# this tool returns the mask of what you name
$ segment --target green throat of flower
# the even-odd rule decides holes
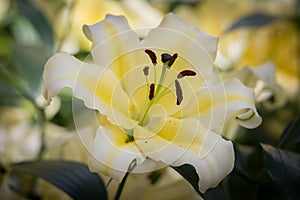
[[[182,103],[183,99],[183,94],[179,79],[180,79],[186,76],[195,76],[196,72],[192,70],[186,70],[180,71],[171,83],[166,83],[166,78],[170,69],[173,65],[179,54],[176,53],[172,55],[165,53],[161,54],[161,60],[163,64],[161,68],[159,69],[157,65],[157,58],[156,54],[152,51],[146,48],[145,52],[150,58],[153,65],[154,73],[154,81],[150,83],[148,79],[149,73],[149,66],[143,67],[143,72],[147,82],[148,91],[148,95],[146,97],[145,103],[137,116],[137,121],[140,126],[145,126],[149,121],[149,112],[152,106],[158,102],[161,98],[173,90],[171,88],[175,87],[176,105],[178,106]],[[161,70],[160,76],[157,83],[156,76],[156,71]]]

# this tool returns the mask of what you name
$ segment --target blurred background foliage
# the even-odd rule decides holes
[[[262,126],[252,130],[236,127],[223,135],[234,141],[236,156],[235,168],[232,173],[223,180],[220,187],[228,199],[300,199],[300,121],[299,117],[300,99],[300,0],[140,0],[1,0],[0,7],[0,186],[0,199],[67,199],[71,197],[79,200],[81,196],[57,180],[56,169],[63,174],[71,168],[80,173],[86,173],[79,163],[87,163],[87,152],[77,138],[72,113],[72,95],[69,90],[63,90],[49,106],[42,97],[43,87],[43,67],[48,58],[56,52],[65,51],[81,59],[86,58],[91,45],[81,32],[83,24],[91,24],[103,19],[107,13],[126,16],[132,28],[136,29],[141,38],[146,36],[148,28],[157,26],[165,13],[172,12],[209,34],[219,37],[219,52],[216,64],[223,73],[242,69],[247,66],[251,69],[271,61],[275,66],[277,82],[283,89],[280,95],[286,100],[281,106],[267,107],[261,102],[257,102],[257,107],[263,119]],[[124,192],[124,199],[131,199],[138,195],[142,199],[196,199],[200,198],[187,182],[192,182],[191,178],[186,181],[167,169],[143,176],[132,175]],[[75,180],[74,184],[84,180],[74,174],[65,175],[65,179]],[[111,198],[118,184],[113,182],[108,189],[108,197]],[[94,198],[106,199],[106,192],[96,192]],[[54,160],[46,170],[40,160]],[[73,162],[62,166],[58,164],[58,159]],[[61,190],[42,180],[33,177],[40,177],[50,182]],[[33,161],[22,165],[14,163],[29,160]],[[274,96],[270,96],[266,101],[274,102]],[[51,175],[45,175],[46,171],[56,171]],[[219,199],[212,196],[204,196],[208,199]],[[102,180],[95,179],[100,185]],[[90,190],[86,187],[80,190]],[[102,177],[106,182],[108,178]],[[89,187],[95,189],[96,185]]]

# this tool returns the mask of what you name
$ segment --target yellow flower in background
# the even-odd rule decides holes
[[[239,1],[237,0],[230,1],[216,0],[203,0],[196,7],[184,6],[179,6],[175,11],[179,16],[203,30],[213,35],[220,37],[219,49],[228,59],[226,64],[237,69],[241,69],[246,66],[256,67],[270,61],[274,63],[276,68],[276,76],[279,83],[290,97],[297,93],[299,78],[297,68],[299,68],[297,46],[299,33],[291,22],[283,21],[279,21],[262,27],[254,28],[243,28],[224,35],[225,30],[242,17],[256,13],[291,16],[295,11],[295,1],[291,0],[282,0],[264,1],[256,0],[252,1],[244,0]]]
[[[181,17],[188,22],[194,25],[208,33],[215,36],[221,37],[225,30],[242,17],[255,13],[275,14],[290,14],[294,12],[295,0],[277,0],[267,1],[255,0],[251,1],[247,0],[204,0],[193,6],[181,5],[177,7],[174,11],[177,15]]]
[[[235,0],[231,1],[217,0],[204,0],[195,5],[194,7],[186,5],[178,6],[174,11],[177,15],[181,17],[188,22],[196,26],[200,29],[212,35],[220,37],[223,32],[227,28],[236,20],[241,16],[249,11],[249,5],[248,0]]]
[[[167,166],[180,166],[187,163],[194,167],[199,177],[199,191],[204,192],[209,188],[216,186],[233,169],[234,159],[233,144],[219,136],[225,124],[235,121],[246,128],[253,128],[261,124],[261,119],[256,110],[253,90],[244,86],[240,81],[233,79],[223,82],[218,75],[214,75],[214,61],[217,49],[217,39],[202,32],[195,27],[186,23],[174,14],[167,14],[158,27],[150,30],[148,35],[141,41],[137,33],[130,28],[126,19],[121,16],[107,15],[104,21],[83,28],[85,35],[94,43],[91,51],[93,62],[83,62],[65,53],[58,53],[48,60],[45,67],[44,76],[44,96],[49,101],[63,88],[67,87],[71,88],[75,97],[82,100],[86,107],[99,111],[99,125],[96,135],[90,144],[85,144],[90,152],[89,166],[92,171],[105,174],[120,182],[128,170],[137,173],[149,172]],[[135,167],[131,169],[133,163]]]
[[[266,26],[254,29],[237,30],[224,37],[222,46],[220,47],[222,51],[234,64],[240,68],[246,65],[249,66],[257,66],[271,60],[275,64],[277,73],[277,79],[279,84],[282,85],[286,93],[291,97],[297,93],[299,77],[298,67],[299,69],[298,57],[299,57],[297,48],[299,38],[298,37],[298,33],[294,24],[284,21],[278,21]]]
[[[100,0],[102,1],[94,0],[90,0],[86,1],[80,0],[74,6],[72,27],[74,32],[78,37],[74,38],[78,41],[78,38],[83,42],[82,44],[85,49],[89,49],[90,47],[88,41],[82,32],[81,28],[85,24],[93,24],[105,18],[106,14],[123,15],[128,19],[129,23],[134,29],[138,29],[143,28],[143,29],[152,27],[158,25],[158,24],[162,17],[162,14],[158,11],[151,7],[152,6],[146,2],[148,1],[140,0],[126,0],[118,1]],[[141,33],[143,37],[145,33]]]
[[[147,32],[147,28],[157,26],[162,18],[163,14],[154,8],[145,0],[122,0],[118,1],[110,0],[77,0],[75,1],[69,1],[65,4],[62,3],[64,7],[60,12],[56,13],[53,9],[57,9],[56,6],[51,5],[51,2],[45,2],[35,1],[44,11],[45,9],[47,16],[53,21],[58,39],[58,43],[63,42],[59,48],[60,51],[64,51],[72,53],[76,53],[80,50],[90,50],[90,44],[82,32],[82,28],[84,24],[93,24],[105,18],[106,14],[123,15],[128,19],[130,25],[135,29],[144,28],[139,33],[140,37],[144,37]]]

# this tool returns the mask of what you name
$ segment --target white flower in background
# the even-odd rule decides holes
[[[37,159],[41,147],[42,139],[42,128],[39,123],[34,123],[33,117],[30,108],[22,107],[0,107],[0,162],[2,166],[9,169],[9,165],[13,163],[25,161],[31,161]],[[86,161],[88,155],[84,148],[80,148],[80,144],[76,134],[74,132],[68,131],[64,128],[48,122],[44,124],[43,130],[45,135],[45,151],[42,158],[53,159],[64,159],[80,161]],[[22,200],[27,198],[25,198],[11,190],[10,185],[10,181],[8,174],[5,174],[0,183],[0,199],[18,199]],[[67,195],[48,183],[46,184],[42,183],[40,188],[43,199],[53,199],[54,195],[58,199],[66,199]],[[54,114],[57,109],[57,103],[55,99],[52,105],[46,108],[45,115],[50,118]]]
[[[28,159],[34,159],[37,155],[39,151],[41,143],[40,132],[39,128],[31,123],[30,117],[28,113],[24,110],[20,108],[9,107],[3,108],[2,106],[1,110],[0,137],[0,159],[1,163],[5,163],[6,164],[20,161]]]
[[[226,80],[234,77],[239,79],[245,85],[254,89],[255,93],[256,103],[262,103],[266,109],[276,109],[282,107],[286,103],[287,97],[281,86],[276,82],[276,77],[275,66],[273,62],[267,62],[262,65],[254,67],[245,67],[241,70],[231,70],[228,72],[222,72],[222,76],[224,80]]]
[[[257,68],[252,68],[253,73],[256,77],[258,81],[254,90],[255,92],[256,98],[258,102],[262,102],[266,108],[271,109],[275,109],[283,106],[286,102],[287,98],[285,93],[282,88],[277,82],[275,76],[275,67],[274,63],[270,62],[267,62],[262,65],[255,67]]]
[[[231,79],[224,82],[214,76],[214,61],[217,49],[217,38],[208,35],[183,21],[174,14],[167,14],[158,27],[150,30],[148,35],[141,41],[138,36],[129,26],[126,19],[121,16],[106,15],[105,20],[90,26],[84,26],[84,31],[86,35],[93,43],[92,55],[93,63],[82,62],[65,53],[58,53],[48,60],[45,67],[44,76],[44,96],[49,101],[63,88],[67,87],[71,88],[75,97],[82,100],[86,107],[99,111],[99,125],[96,135],[91,144],[84,144],[89,148],[90,154],[89,166],[92,171],[106,174],[120,182],[133,162],[137,164],[132,173],[149,172],[167,166],[180,166],[187,163],[194,167],[199,177],[199,190],[204,193],[208,188],[216,186],[233,169],[234,159],[233,144],[219,136],[224,126],[232,120],[247,128],[253,128],[261,124],[261,119],[256,110],[253,90],[245,86],[236,79]]]

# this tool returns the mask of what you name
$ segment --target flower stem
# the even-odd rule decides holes
[[[39,118],[41,119],[39,119],[41,135],[41,144],[38,155],[37,156],[37,160],[42,160],[44,154],[46,149],[46,143],[45,139],[46,135],[45,130],[45,125],[47,120],[45,114],[44,109],[40,108],[37,108],[37,109],[39,113]]]
[[[136,159],[132,161],[129,166],[127,171],[120,184],[117,190],[117,192],[114,198],[114,200],[119,200],[120,197],[126,182],[127,178],[129,174],[130,173],[131,173],[136,166],[137,165],[137,161]]]
[[[116,194],[114,200],[119,200],[120,197],[122,192],[125,185],[125,183],[129,174],[129,172],[127,172],[121,182],[119,186]]]

